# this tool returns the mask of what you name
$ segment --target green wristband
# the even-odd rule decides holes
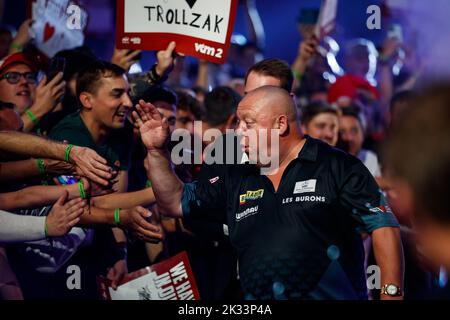
[[[46,177],[46,175],[44,167],[43,160],[41,159],[37,159],[37,165],[39,174],[43,177]]]
[[[116,225],[120,225],[120,213],[121,209],[120,208],[116,208],[114,211],[114,220]]]
[[[301,81],[302,77],[302,74],[299,72],[295,70],[292,70],[292,72],[296,80],[297,79],[299,81]]]
[[[30,119],[36,126],[39,124],[39,119],[37,119],[35,115],[34,115],[30,109],[27,109],[25,112],[26,114]]]
[[[80,191],[80,196],[82,199],[86,199],[86,194],[84,189],[84,185],[82,181],[79,181],[78,183],[79,193]]]
[[[47,222],[47,218],[46,216],[45,223],[44,231],[44,235],[47,239],[48,235],[48,227]]]
[[[37,163],[38,171],[42,178],[45,178],[41,181],[42,185],[48,185],[47,176],[44,167],[43,160],[41,159],[37,159]]]
[[[69,144],[66,149],[65,152],[65,156],[64,160],[65,162],[69,162],[69,157],[71,149],[75,146],[71,145],[73,144]]]
[[[24,46],[19,44],[17,44],[13,42],[13,43],[10,44],[10,48],[20,50],[18,51],[22,51],[24,48]]]

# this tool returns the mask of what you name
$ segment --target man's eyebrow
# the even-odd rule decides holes
[[[126,89],[124,88],[113,88],[110,93],[112,95],[120,95],[124,93],[125,91],[126,93]]]

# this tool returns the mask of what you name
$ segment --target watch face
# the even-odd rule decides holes
[[[386,289],[387,294],[390,295],[396,295],[398,291],[397,287],[394,285],[388,285]]]

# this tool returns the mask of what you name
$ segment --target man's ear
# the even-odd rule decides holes
[[[92,94],[91,94],[87,92],[82,92],[81,94],[80,92],[79,98],[80,102],[84,108],[88,109],[92,109]]]
[[[277,130],[278,128],[280,132],[279,133],[280,136],[284,136],[288,134],[289,132],[289,124],[288,117],[285,115],[280,115],[277,120],[276,127]]]

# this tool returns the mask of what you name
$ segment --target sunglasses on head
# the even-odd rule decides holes
[[[28,84],[36,84],[37,82],[37,76],[35,73],[31,72],[20,73],[18,72],[7,72],[6,74],[1,77],[0,76],[0,80],[6,79],[10,84],[15,84],[19,83],[21,77],[23,76],[26,80]]]

